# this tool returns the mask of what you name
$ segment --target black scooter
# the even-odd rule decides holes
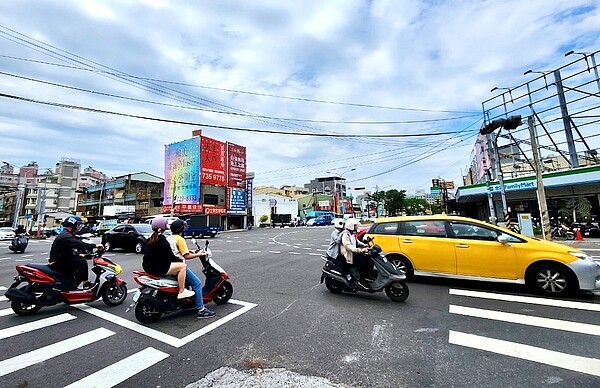
[[[9,248],[9,249],[15,253],[24,253],[26,248],[27,248],[29,239],[27,235],[24,233],[20,233],[14,237]]]
[[[343,292],[354,292],[361,291],[369,293],[379,292],[385,290],[386,295],[393,301],[398,302],[403,302],[409,297],[409,288],[405,282],[406,278],[405,273],[398,269],[381,254],[382,250],[378,245],[372,243],[373,239],[366,240],[370,246],[368,256],[373,262],[371,273],[366,275],[364,281],[368,287],[367,289],[359,288],[356,284],[349,281],[344,272],[343,267],[345,264],[338,260],[332,260],[326,256],[322,256],[325,263],[322,269],[321,283],[325,282],[325,285],[330,292],[334,294],[339,294]]]

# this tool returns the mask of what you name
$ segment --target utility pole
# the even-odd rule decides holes
[[[571,127],[570,120],[563,88],[561,76],[559,70],[553,71],[555,79],[555,83],[557,90],[557,94],[560,105],[561,111],[564,127],[570,159],[572,168],[579,167],[578,159],[577,155]]]
[[[489,206],[490,212],[490,223],[497,224],[497,220],[493,200],[493,195],[490,189],[490,174],[489,170],[487,166],[487,161],[486,154],[484,149],[483,140],[486,137],[482,137],[482,139],[480,142],[481,151],[482,159],[482,166],[484,173]]]
[[[528,123],[529,129],[535,168],[536,172],[536,176],[538,200],[540,212],[540,217],[542,225],[544,240],[551,240],[550,231],[550,227],[545,191],[543,183],[543,178],[540,159],[536,142],[537,142],[535,134],[533,116],[528,116]]]

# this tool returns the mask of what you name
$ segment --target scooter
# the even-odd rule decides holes
[[[367,275],[363,282],[369,287],[366,289],[360,288],[356,284],[349,281],[344,273],[343,266],[345,264],[340,261],[331,259],[326,256],[322,256],[325,263],[322,269],[321,283],[325,283],[326,288],[333,294],[339,294],[345,291],[354,293],[360,291],[371,293],[379,292],[384,290],[389,299],[395,302],[403,302],[409,297],[409,288],[405,282],[406,278],[405,273],[398,269],[381,253],[382,251],[378,245],[372,243],[373,239],[368,237],[367,242],[370,245],[368,257],[373,261],[374,266],[370,274]]]
[[[14,282],[6,292],[5,297],[11,301],[11,307],[17,315],[33,315],[43,307],[63,303],[70,304],[91,302],[101,298],[107,306],[116,306],[122,303],[127,297],[127,289],[125,281],[116,276],[122,272],[121,266],[103,257],[101,251],[96,250],[95,253],[87,253],[83,255],[85,259],[93,259],[93,265],[91,270],[96,276],[92,287],[84,289],[77,288],[77,283],[73,275],[54,271],[46,264],[34,264],[16,265],[17,274],[14,278]],[[21,286],[22,282],[27,284]]]
[[[575,238],[575,234],[566,224],[561,222],[557,225],[551,230],[551,238],[556,238],[558,237],[563,238],[567,240],[572,240]]]
[[[17,235],[16,235],[11,242],[9,249],[15,253],[20,253],[18,252],[24,253],[26,248],[27,248],[29,239],[27,235],[25,233],[21,233]]]
[[[162,315],[176,311],[195,307],[195,296],[182,299],[177,298],[179,290],[176,276],[157,277],[142,271],[133,271],[134,279],[140,286],[133,296],[133,303],[128,307],[127,311],[134,308],[135,317],[140,323],[145,324],[156,322]],[[212,301],[218,305],[226,304],[233,295],[233,286],[229,281],[230,277],[212,258],[212,252],[208,247],[209,243],[207,239],[204,247],[200,248],[196,240],[192,238],[192,243],[201,250],[206,252],[207,256],[199,258],[202,264],[205,279],[202,291],[204,304]]]

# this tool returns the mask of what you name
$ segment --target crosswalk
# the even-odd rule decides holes
[[[24,349],[23,353],[4,359],[0,361],[0,378],[8,384],[9,375],[21,379],[20,373],[35,365],[46,365],[50,368],[61,363],[61,358],[76,352],[77,357],[82,357],[81,354],[90,354],[88,348],[94,344],[100,344],[117,333],[104,327],[97,327],[82,333],[58,340],[45,346],[37,347],[35,343],[19,341],[19,344],[27,343],[32,349]],[[112,387],[121,383],[166,358],[170,355],[152,347],[148,347],[130,355],[123,355],[123,358],[99,369],[88,375],[69,383],[65,387]],[[53,333],[60,328],[60,334],[69,333],[74,327],[68,326],[68,322],[76,320],[76,316],[69,313],[59,313],[55,315],[42,318],[0,329],[0,341],[18,338],[32,332],[44,331],[44,336],[48,338],[54,338]],[[0,317],[7,318],[14,314],[7,303],[0,303]],[[110,362],[111,358],[105,362]]]
[[[524,343],[529,338],[520,338],[520,342],[489,337],[484,335],[468,333],[456,330],[449,330],[448,340],[450,344],[484,351],[557,367],[594,376],[600,377],[600,359],[578,355],[571,354]],[[485,329],[485,322],[491,322],[494,326],[494,332],[498,334],[499,325],[506,325],[506,332],[510,332],[510,325],[518,325],[543,329],[547,329],[565,336],[569,333],[588,336],[593,342],[600,343],[600,326],[593,324],[565,319],[558,319],[504,311],[498,309],[480,308],[454,304],[449,304],[449,313],[458,316],[469,317],[481,320]],[[498,306],[497,302],[508,303],[507,310],[516,305],[519,311],[533,311],[533,306],[543,306],[549,308],[584,311],[594,314],[600,313],[600,304],[548,299],[544,298],[454,289],[450,289],[449,293],[452,297],[466,304],[471,300],[485,300],[487,305]],[[531,308],[520,308],[523,306]]]

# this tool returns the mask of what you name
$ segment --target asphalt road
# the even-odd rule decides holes
[[[497,387],[600,386],[600,296],[583,296],[565,301],[538,298],[528,294],[523,287],[460,281],[421,279],[409,283],[410,295],[405,303],[392,303],[383,293],[332,295],[320,282],[321,255],[327,246],[330,227],[305,227],[228,232],[209,240],[216,261],[231,275],[234,292],[232,303],[222,306],[209,305],[219,314],[213,320],[196,320],[193,311],[165,317],[155,324],[144,326],[137,323],[132,312],[124,312],[132,297],[121,306],[110,308],[99,301],[84,305],[47,307],[32,317],[19,317],[12,313],[9,304],[0,297],[0,375],[4,387],[113,386],[134,387],[145,386],[182,387],[200,380],[223,366],[247,372],[255,378],[268,374],[254,369],[283,368],[306,378],[316,376],[327,380],[299,383],[295,386],[326,386],[327,382],[359,387],[452,387],[475,386]],[[15,264],[45,261],[52,240],[31,242],[25,254],[14,254],[7,249],[7,242],[0,242],[0,296],[11,283]],[[106,255],[124,267],[123,275],[131,291],[135,288],[131,272],[140,268],[141,255],[114,251]],[[292,386],[282,371],[262,386]],[[588,241],[575,243],[594,256],[600,256],[600,245]],[[229,375],[238,387],[243,382],[234,379],[235,370],[229,369],[222,373],[223,382]],[[199,273],[201,263],[189,263]]]

